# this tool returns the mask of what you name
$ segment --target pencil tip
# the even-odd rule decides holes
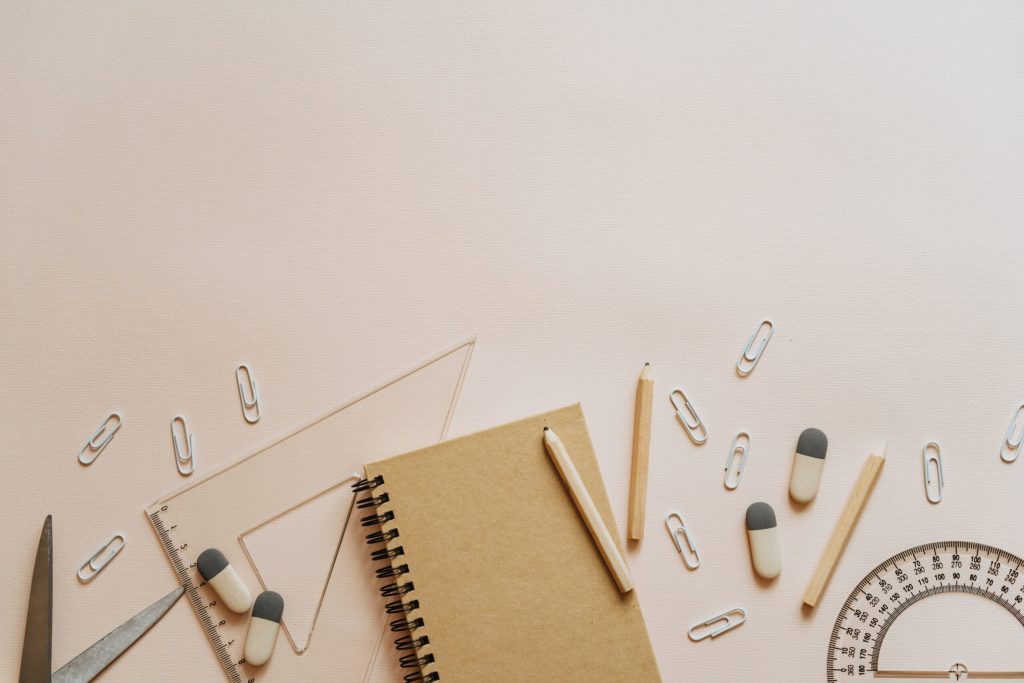
[[[645,365],[645,367],[649,367],[650,366],[650,362],[646,362]]]
[[[545,426],[543,430],[544,432],[549,431],[549,427]]]

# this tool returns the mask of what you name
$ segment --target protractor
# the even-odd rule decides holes
[[[849,595],[834,625],[828,649],[827,682],[878,679],[889,681],[948,680],[1024,680],[1024,562],[1016,555],[988,545],[964,541],[944,541],[916,546],[889,558],[872,570]]]

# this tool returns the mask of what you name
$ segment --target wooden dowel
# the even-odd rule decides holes
[[[870,455],[864,465],[834,530],[803,597],[803,603],[811,607],[816,606],[828,582],[842,552],[862,511],[875,482],[885,461],[885,448],[881,454]]]
[[[640,374],[636,390],[629,508],[628,521],[628,537],[633,540],[641,540],[643,536],[647,491],[653,398],[653,380],[650,364],[646,362]]]
[[[614,578],[620,592],[627,593],[633,589],[633,582],[628,567],[611,534],[602,519],[563,443],[554,431],[545,426],[543,435],[545,446],[585,523]]]

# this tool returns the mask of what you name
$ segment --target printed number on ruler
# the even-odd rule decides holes
[[[175,525],[168,505],[164,505],[150,514],[151,521],[173,565],[179,581],[184,588],[215,652],[231,683],[256,683],[255,675],[244,675],[239,667],[245,666],[245,660],[240,656],[244,641],[247,615],[237,615],[219,605],[217,597],[198,573],[196,562],[192,558],[193,553],[200,553],[203,549],[192,549],[187,542],[177,542],[174,537]]]

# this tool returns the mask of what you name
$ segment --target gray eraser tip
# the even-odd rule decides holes
[[[255,600],[252,610],[252,617],[265,619],[276,623],[280,623],[283,611],[284,604],[281,595],[273,591],[265,591],[258,595]]]
[[[222,552],[215,548],[210,548],[202,552],[197,559],[197,567],[204,580],[209,581],[220,573],[229,563],[227,559]]]
[[[799,437],[796,452],[811,457],[822,459],[826,457],[828,442],[826,435],[820,430],[815,428],[808,428],[803,431]]]
[[[746,512],[746,525],[748,529],[752,531],[773,528],[777,526],[775,513],[772,507],[768,504],[764,502],[757,502],[750,505]]]

